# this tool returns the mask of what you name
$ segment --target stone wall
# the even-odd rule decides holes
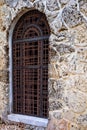
[[[0,115],[5,119],[7,114],[9,113],[8,105],[9,99],[9,80],[8,76],[9,72],[9,46],[8,38],[9,40],[9,35],[8,35],[10,27],[16,18],[21,14],[26,11],[30,9],[37,9],[42,12],[46,14],[47,19],[50,26],[51,31],[51,35],[49,40],[50,52],[49,77],[49,112],[49,123],[47,129],[48,130],[86,130],[87,128],[87,0],[0,0],[0,61],[1,59],[0,68]],[[31,129],[44,130],[44,128],[38,128],[36,127]]]

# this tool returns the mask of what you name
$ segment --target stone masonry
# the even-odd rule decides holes
[[[31,9],[37,9],[45,14],[47,18],[49,25],[50,25],[51,33],[49,41],[50,50],[49,55],[50,59],[49,70],[49,79],[48,83],[49,91],[49,121],[48,126],[46,129],[47,130],[87,130],[87,0],[0,0],[0,117],[4,119],[5,120],[7,120],[7,115],[9,112],[9,39],[9,31],[11,27],[12,24],[16,18],[25,12],[30,10]],[[31,126],[33,127],[29,127],[29,130],[45,130],[45,129],[45,128],[37,127]]]

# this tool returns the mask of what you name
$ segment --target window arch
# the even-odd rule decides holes
[[[46,118],[48,117],[48,74],[49,50],[49,42],[50,30],[45,14],[42,13],[37,10],[33,10],[24,14],[18,21],[13,31],[12,46],[12,76],[13,96],[13,113],[17,114],[21,114],[39,117]]]

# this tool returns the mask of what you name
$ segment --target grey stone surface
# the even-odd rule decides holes
[[[5,0],[0,0],[0,5],[3,5],[5,2]]]
[[[48,119],[46,119],[35,117],[23,115],[15,114],[12,114],[8,115],[8,120],[18,122],[20,122],[31,125],[43,127],[47,127],[48,121]]]
[[[18,3],[18,0],[5,0],[7,5],[11,7],[15,7]]]
[[[86,114],[84,115],[80,115],[77,119],[78,124],[83,124],[81,125],[87,126],[87,115]]]
[[[44,8],[45,8],[44,4],[42,0],[38,0],[34,1],[34,4],[33,4],[35,8],[43,12],[44,12]]]
[[[46,130],[42,127],[36,127],[35,130]]]
[[[47,0],[46,5],[47,5],[47,9],[50,11],[55,11],[59,9],[58,1],[56,0]]]
[[[64,84],[62,80],[57,81],[53,80],[50,80],[49,90],[49,94],[51,98],[52,97],[56,99],[62,99],[62,97],[64,89]]]
[[[56,47],[57,50],[60,54],[69,53],[75,52],[75,50],[72,46],[64,45],[66,44],[61,44],[57,46]]]
[[[87,0],[81,0],[77,1],[79,2],[79,7],[80,11],[84,14],[82,15],[87,17],[87,8],[86,10],[87,6]]]
[[[59,0],[62,5],[64,5],[68,3],[70,1],[68,0]]]
[[[50,111],[59,110],[63,108],[63,105],[61,101],[56,101],[56,99],[52,100],[49,101],[49,105],[50,109],[49,107]]]
[[[64,20],[64,22],[68,25],[66,26],[73,27],[82,23],[83,19],[82,14],[81,16],[80,12],[75,9],[67,7],[65,7],[63,11],[62,16]]]

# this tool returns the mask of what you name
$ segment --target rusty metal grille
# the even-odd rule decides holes
[[[49,106],[48,99],[48,74],[49,50],[49,44],[48,44],[50,32],[49,26],[47,21],[45,15],[40,12],[36,10],[34,10],[28,12],[21,17],[16,25],[16,26],[13,33],[12,55],[13,64],[12,69],[13,67],[13,78],[12,76],[13,82],[13,113],[16,113],[21,114],[34,116],[46,118],[48,117],[48,104]]]

